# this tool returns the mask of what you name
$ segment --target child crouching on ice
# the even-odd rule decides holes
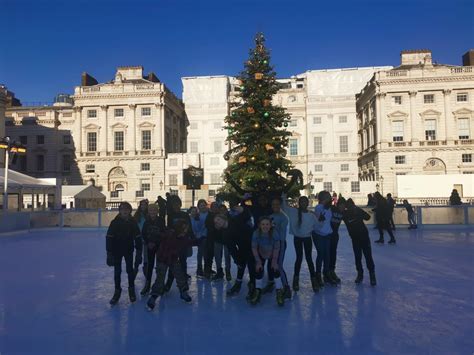
[[[158,277],[153,285],[151,295],[147,303],[147,307],[151,310],[155,307],[156,299],[165,293],[165,277],[168,270],[175,276],[181,299],[188,303],[192,301],[191,297],[187,294],[188,285],[187,276],[184,270],[180,264],[179,257],[187,248],[198,245],[198,240],[194,239],[190,239],[186,237],[188,232],[189,225],[187,221],[183,219],[178,219],[174,221],[173,228],[166,231],[162,236],[160,240],[160,245],[157,254],[158,263],[156,272]]]
[[[260,302],[263,285],[263,280],[265,265],[267,262],[267,268],[269,279],[273,276],[277,290],[277,296],[276,296],[278,305],[283,306],[285,297],[280,276],[278,261],[280,250],[280,237],[277,231],[273,229],[271,219],[268,217],[261,217],[258,224],[258,229],[253,233],[252,240],[252,250],[256,263],[255,269],[256,271],[256,288],[249,302],[254,305]]]

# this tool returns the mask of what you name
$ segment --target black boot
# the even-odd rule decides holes
[[[216,274],[212,277],[212,281],[218,281],[223,280],[224,276],[224,274],[222,268],[219,268]]]
[[[375,272],[374,271],[370,271],[369,273],[370,277],[370,282],[371,286],[376,286],[377,283],[376,280]]]
[[[186,290],[183,289],[180,293],[180,297],[184,302],[189,303],[193,300],[192,299],[189,295]]]
[[[384,244],[384,238],[379,238],[379,239],[375,241],[375,243]]]
[[[236,281],[232,287],[227,291],[227,296],[232,296],[238,294],[240,292],[241,288],[242,281]]]
[[[275,282],[273,281],[268,281],[268,282],[264,288],[262,290],[262,294],[272,293],[274,289],[275,285]]]
[[[340,284],[341,282],[341,280],[337,275],[333,269],[332,271],[331,269],[330,274],[333,280],[335,280],[337,284]]]
[[[324,283],[326,283],[332,285],[337,285],[337,281],[333,278],[330,272],[326,272],[324,275],[323,280],[324,278]]]
[[[109,305],[116,305],[118,302],[121,296],[121,291],[123,290],[116,288],[113,296],[109,303],[111,304]]]
[[[249,302],[253,305],[255,305],[259,303],[261,298],[261,293],[262,293],[260,288],[255,288],[252,295],[249,300]]]
[[[285,298],[284,291],[283,289],[277,289],[276,295],[276,299],[277,303],[279,306],[283,306]]]
[[[151,281],[147,280],[144,287],[141,291],[140,293],[143,297],[144,296],[149,293],[149,292],[151,288]]]
[[[249,301],[251,299],[255,289],[255,284],[253,282],[249,281],[248,284],[248,293],[246,297],[246,300]]]
[[[396,242],[395,238],[393,236],[389,241],[388,243],[391,244],[395,244]]]
[[[231,281],[232,279],[231,272],[230,268],[226,268],[225,271],[225,276],[227,281]]]
[[[317,273],[315,274],[316,278],[317,282],[318,282],[319,288],[320,289],[324,287],[324,282],[323,282],[321,273]]]
[[[295,275],[294,276],[292,286],[294,292],[300,291],[299,290],[299,276]]]
[[[284,285],[284,295],[285,299],[291,299],[292,295],[292,292],[290,287],[288,286],[290,285],[286,285],[285,287]]]
[[[136,296],[135,287],[131,286],[133,287],[129,287],[128,290],[130,302],[133,303],[136,301]]]
[[[152,295],[152,297],[151,295],[147,302],[147,309],[151,311],[152,310],[153,310],[156,304],[157,297],[156,295]]]
[[[319,284],[318,280],[316,275],[311,277],[311,282],[312,288],[314,292],[319,292],[320,287]]]
[[[360,284],[363,280],[363,272],[358,272],[357,275],[356,279],[353,281],[357,284]]]

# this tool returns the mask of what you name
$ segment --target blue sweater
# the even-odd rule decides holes
[[[286,195],[282,195],[283,199],[282,209],[287,215],[289,219],[290,225],[290,231],[294,236],[304,238],[310,238],[315,225],[317,221],[315,215],[309,211],[302,214],[301,224],[298,223],[298,209],[288,205],[286,199]]]
[[[271,218],[273,222],[274,228],[278,233],[282,241],[286,240],[288,224],[289,222],[288,218],[286,214],[282,212],[278,213],[274,213],[270,215]]]

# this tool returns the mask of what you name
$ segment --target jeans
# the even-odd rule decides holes
[[[323,269],[323,273],[326,274],[330,269],[329,263],[330,259],[330,249],[331,237],[330,235],[324,236],[313,233],[313,241],[317,250],[316,267],[316,273],[321,273],[322,266],[324,263]]]
[[[144,268],[145,277],[147,282],[151,282],[152,279],[153,269],[155,265],[155,259],[157,251],[158,251],[159,245],[156,244],[154,248],[150,249],[148,247],[145,243],[144,248],[144,254],[146,254],[147,258],[145,259]]]
[[[178,288],[181,291],[187,287],[187,277],[183,270],[183,269],[178,260],[174,265],[169,266],[163,263],[158,263],[156,269],[157,277],[152,287],[151,296],[159,296],[163,295],[164,291],[164,282],[167,270],[169,275],[171,274],[175,275]]]
[[[128,281],[129,287],[134,287],[135,274],[133,267],[133,250],[132,252],[118,255],[114,255],[115,262],[114,263],[114,281],[116,289],[121,289],[121,284],[122,262],[122,258],[126,259],[125,260],[126,266],[126,270],[128,277]]]
[[[339,236],[338,232],[335,232],[331,235],[330,240],[330,249],[329,268],[332,272],[333,271],[335,270],[337,255],[337,248],[339,240]]]
[[[296,255],[294,270],[294,275],[299,277],[303,256],[303,248],[304,250],[305,256],[309,271],[312,278],[315,274],[314,264],[312,260],[312,241],[310,237],[305,237],[305,238],[294,236],[294,244]]]
[[[202,270],[203,264],[203,259],[206,260],[207,245],[207,238],[205,237],[203,237],[201,243],[198,245],[197,250],[197,268],[198,270]]]
[[[221,243],[215,241],[214,246],[214,255],[216,263],[216,268],[219,270],[223,269],[222,268],[222,257],[224,252],[225,262],[225,267],[226,269],[230,269],[231,265],[230,264],[230,255],[227,246]]]
[[[363,273],[362,262],[362,253],[363,253],[366,261],[367,269],[371,272],[375,270],[375,265],[372,257],[370,240],[367,234],[360,238],[352,238],[352,244],[354,253],[356,269],[359,273]]]

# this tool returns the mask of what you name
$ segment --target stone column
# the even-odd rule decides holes
[[[103,113],[105,121],[105,125],[101,125],[99,126],[103,126],[104,130],[99,130],[99,133],[100,145],[98,148],[98,152],[103,151],[106,156],[109,149],[108,142],[109,131],[108,122],[108,111],[107,113],[108,107],[109,106],[105,105],[100,106],[100,107]]]
[[[133,155],[137,154],[138,149],[139,150],[137,146],[137,141],[136,116],[136,104],[130,104],[128,105],[130,109],[131,111],[132,109],[132,122],[130,132],[131,132],[133,136],[132,138],[133,146],[133,151],[132,149]],[[125,149],[127,150],[126,146]]]
[[[411,134],[411,138],[412,142],[417,142],[420,140],[419,133],[418,135],[419,130],[417,128],[417,124],[419,124],[418,120],[416,116],[416,105],[415,101],[417,93],[416,91],[411,91],[409,92],[410,102],[410,114]]]
[[[76,151],[78,151],[78,155],[82,157],[83,147],[83,136],[82,115],[82,108],[77,106],[76,105],[73,109],[75,117],[74,122],[75,126],[78,127],[78,142],[74,142]]]
[[[156,130],[156,137],[152,137],[157,140],[156,141],[156,145],[157,154],[162,154],[160,153],[165,151],[163,146],[164,140],[164,104],[162,103],[156,103],[155,106],[156,109],[159,114],[159,118],[157,122],[155,132]]]
[[[451,89],[445,89],[444,91],[443,89],[444,99],[444,109],[445,113],[444,117],[445,121],[445,140],[449,142],[453,143],[453,140],[457,139],[453,134],[452,129],[453,119],[451,109]]]

